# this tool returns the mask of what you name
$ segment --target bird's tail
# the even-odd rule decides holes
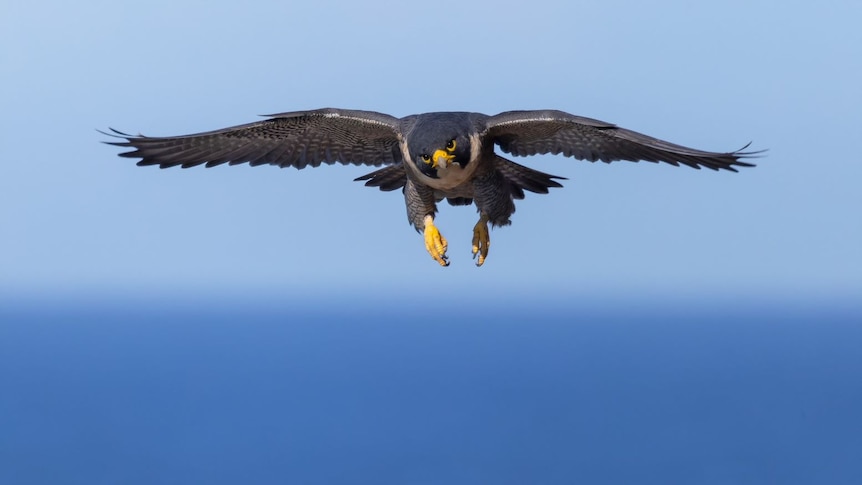
[[[557,180],[565,180],[565,177],[552,175],[529,168],[511,161],[500,156],[496,156],[495,164],[497,169],[509,182],[511,187],[512,197],[519,200],[524,198],[524,190],[541,194],[547,194],[552,187],[563,187]]]
[[[513,199],[521,199],[525,197],[524,190],[545,195],[551,187],[563,187],[557,180],[565,180],[564,177],[552,175],[523,166],[500,156],[496,156],[495,163],[496,167],[509,183]],[[365,181],[365,185],[369,187],[377,187],[383,191],[392,191],[403,187],[406,182],[406,174],[402,163],[384,167],[355,179],[355,181]],[[448,199],[452,205],[469,205],[470,200],[463,198]]]
[[[379,187],[381,191],[392,191],[403,187],[406,182],[406,178],[405,169],[402,163],[386,166],[380,169],[354,179],[354,181],[365,181],[365,186],[372,187]]]

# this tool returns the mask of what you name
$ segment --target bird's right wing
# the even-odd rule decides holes
[[[126,139],[118,142],[105,142],[117,146],[135,148],[131,151],[122,153],[120,157],[141,158],[137,165],[157,165],[162,168],[177,166],[187,168],[203,164],[210,167],[226,163],[233,164],[248,163],[253,166],[264,164],[299,168],[335,163],[376,166],[399,163],[402,158],[398,140],[398,118],[378,112],[327,108],[318,110],[281,113],[272,115],[266,120],[198,134],[170,137],[133,136],[114,130],[113,136]]]

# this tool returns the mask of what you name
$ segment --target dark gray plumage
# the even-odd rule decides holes
[[[226,163],[302,168],[337,163],[385,167],[355,179],[385,191],[403,188],[410,223],[419,231],[424,231],[426,248],[438,263],[448,266],[447,243],[433,224],[437,202],[445,198],[454,205],[476,204],[481,217],[474,228],[473,253],[481,266],[487,256],[489,241],[487,223],[497,226],[508,225],[515,210],[514,200],[524,199],[524,191],[547,193],[550,187],[561,187],[560,178],[515,163],[494,153],[495,146],[514,156],[557,154],[589,161],[646,161],[730,171],[754,165],[741,160],[760,153],[740,150],[722,153],[697,150],[674,144],[603,122],[558,111],[510,111],[491,116],[478,113],[454,112],[429,113],[398,118],[375,112],[327,108],[270,115],[266,120],[204,133],[173,137],[132,136],[115,130],[113,136],[126,139],[108,144],[134,149],[119,156],[140,159],[137,164],[187,168],[200,165],[210,167]]]

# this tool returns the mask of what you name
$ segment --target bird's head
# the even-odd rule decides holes
[[[471,160],[471,141],[469,135],[469,128],[460,117],[436,116],[418,120],[416,124],[408,137],[408,148],[412,162],[417,166],[420,172],[432,178],[440,178],[443,173],[450,168],[464,168]],[[438,116],[446,113],[437,113]]]

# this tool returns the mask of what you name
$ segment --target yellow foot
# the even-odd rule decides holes
[[[448,266],[449,264],[448,258],[445,253],[446,253],[448,245],[446,239],[441,235],[439,231],[433,223],[433,217],[429,215],[425,217],[424,225],[425,223],[424,236],[426,249],[433,258],[442,266]]]
[[[490,243],[490,239],[487,224],[487,217],[483,214],[475,225],[473,230],[472,249],[473,258],[476,259],[476,266],[482,266],[488,254]]]

